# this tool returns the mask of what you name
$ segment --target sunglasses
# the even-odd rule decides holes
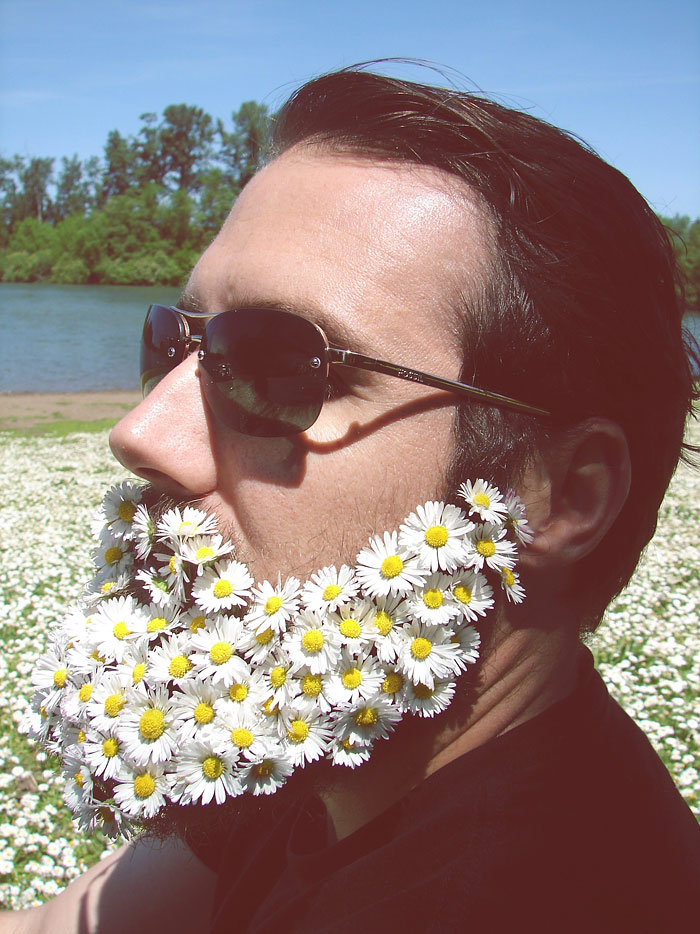
[[[328,396],[330,367],[336,364],[379,373],[447,391],[487,404],[539,416],[550,416],[548,411],[499,394],[351,351],[330,346],[322,329],[301,315],[273,308],[242,308],[211,315],[154,304],[149,307],[144,326],[141,347],[141,384],[145,397],[163,377],[198,347],[200,376],[206,401],[215,416],[226,425],[243,434],[264,437],[286,437],[305,431],[316,421]]]

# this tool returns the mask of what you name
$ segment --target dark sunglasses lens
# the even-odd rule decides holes
[[[141,344],[140,367],[142,392],[145,397],[165,375],[183,360],[184,344],[181,320],[168,306],[152,305],[149,309],[144,326]]]
[[[267,437],[285,437],[304,431],[314,423],[322,409],[326,388],[326,348],[322,336],[312,324],[299,316],[280,311],[264,309],[242,309],[221,314],[212,319],[207,326],[200,371],[207,401],[216,416],[227,425],[244,434]]]

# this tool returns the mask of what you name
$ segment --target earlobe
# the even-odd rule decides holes
[[[592,551],[604,537],[619,514],[627,498],[631,481],[631,466],[627,440],[619,424],[606,419],[591,418],[571,428],[540,470],[539,489],[532,516],[534,539],[523,554],[523,564],[535,568],[572,565]]]

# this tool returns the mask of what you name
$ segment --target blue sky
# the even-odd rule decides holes
[[[226,118],[245,99],[265,100],[272,108],[297,84],[314,74],[362,60],[390,56],[428,59],[456,70],[484,91],[577,133],[629,177],[659,213],[700,215],[700,4],[695,0],[593,0],[587,3],[493,0],[489,6],[482,0],[350,0],[246,0],[174,0],[0,0],[0,145],[3,155],[100,155],[109,129],[137,133],[140,114],[182,102],[199,105],[216,117]]]

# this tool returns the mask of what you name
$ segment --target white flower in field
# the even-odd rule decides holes
[[[460,611],[451,589],[453,578],[449,575],[437,573],[432,575],[424,582],[423,586],[407,599],[407,612],[409,616],[426,624],[434,626],[448,626],[454,619],[460,615]]]
[[[325,754],[331,737],[328,718],[318,710],[313,711],[291,708],[284,712],[280,724],[280,735],[287,753],[295,766],[303,765],[316,760]]]
[[[192,651],[189,658],[197,670],[199,678],[203,680],[212,679],[213,683],[221,683],[226,686],[245,677],[249,667],[238,653],[243,633],[241,620],[235,619],[222,619],[211,629],[200,629],[191,638],[190,644]]]
[[[302,590],[302,601],[306,609],[320,613],[333,612],[356,596],[359,586],[353,569],[343,564],[338,571],[332,564],[311,575],[311,579],[304,584]]]
[[[217,521],[215,516],[191,506],[185,506],[182,511],[176,507],[165,512],[157,524],[157,535],[159,539],[175,544],[182,540],[198,536],[206,536],[216,533]]]
[[[506,538],[507,528],[489,523],[476,526],[465,541],[466,551],[464,566],[480,570],[485,566],[499,573],[505,568],[512,569],[515,565],[517,554],[516,546]]]
[[[141,639],[146,625],[146,616],[144,610],[132,596],[112,598],[103,602],[93,614],[91,626],[90,640],[95,646],[99,655],[109,660],[121,661],[127,646]]]
[[[397,660],[397,666],[414,684],[423,683],[430,688],[434,687],[435,679],[449,679],[457,675],[461,666],[458,658],[459,646],[451,641],[453,633],[441,626],[430,626],[414,621],[402,628],[400,635],[402,645]]]
[[[215,613],[229,610],[235,607],[243,606],[250,595],[253,580],[246,566],[240,562],[232,559],[216,562],[213,566],[205,568],[193,586],[193,596],[196,603],[203,611],[210,613]]]
[[[130,695],[129,705],[115,727],[115,735],[124,745],[125,755],[139,765],[150,763],[161,763],[170,759],[177,746],[177,735],[172,701],[167,690],[163,687],[157,687],[147,693],[141,694],[134,692]]]
[[[326,618],[315,612],[301,611],[293,626],[287,633],[282,643],[296,671],[305,666],[314,674],[323,674],[335,666],[340,652],[340,642],[337,631]]]
[[[93,774],[106,780],[117,778],[122,770],[123,762],[123,743],[114,735],[95,732],[88,735],[83,743],[85,759]]]
[[[487,522],[495,524],[502,524],[507,514],[507,507],[499,490],[481,478],[473,482],[468,480],[460,485],[458,493],[468,504],[470,516],[476,515],[481,522]]]
[[[174,775],[173,798],[183,804],[200,801],[204,805],[213,800],[218,804],[223,803],[227,797],[236,797],[242,793],[243,789],[235,769],[239,754],[232,747],[224,750],[207,742],[194,741],[186,745],[179,755]]]
[[[401,547],[416,555],[423,566],[432,573],[439,571],[451,571],[462,564],[464,553],[464,538],[474,525],[459,507],[441,502],[428,502],[409,515],[399,532],[398,542]]]
[[[114,486],[106,493],[101,507],[104,519],[112,534],[126,538],[134,538],[133,523],[137,509],[142,497],[142,485],[130,480],[126,480]]]
[[[226,695],[223,688],[210,683],[192,679],[182,684],[178,692],[172,696],[172,712],[174,717],[179,743],[185,743],[191,740],[198,740],[209,734],[212,726],[217,722],[218,712],[218,706]]]
[[[472,622],[485,615],[494,605],[493,590],[484,575],[472,569],[468,569],[454,574],[451,590],[456,606],[464,619]]]
[[[385,532],[383,537],[375,536],[371,539],[369,547],[362,550],[357,556],[357,577],[366,595],[370,597],[384,597],[397,594],[402,595],[409,593],[415,586],[420,586],[429,571],[419,565],[417,558],[411,556],[407,550],[399,548],[397,532],[390,533]]]
[[[277,634],[284,632],[299,609],[301,587],[300,582],[296,577],[289,577],[282,586],[280,579],[276,587],[266,580],[258,587],[253,587],[252,592],[254,601],[244,620],[247,626],[255,632],[263,631],[270,628]]]
[[[133,555],[129,548],[128,543],[107,531],[104,531],[97,547],[93,552],[93,559],[97,568],[109,575],[119,575],[128,569],[133,563]]]
[[[152,818],[165,803],[170,787],[169,781],[164,772],[163,764],[156,764],[151,762],[147,765],[131,766],[125,763],[122,770],[120,778],[114,789],[114,797],[116,804],[132,817]]]
[[[176,554],[185,564],[195,566],[197,576],[201,575],[204,570],[232,551],[233,546],[230,541],[224,541],[220,534],[214,535],[197,535],[183,539],[176,550]]]
[[[329,680],[328,697],[332,704],[339,708],[351,706],[376,694],[380,689],[384,676],[383,672],[373,655],[368,652],[362,652],[357,655],[345,648],[342,652],[338,663]]]

